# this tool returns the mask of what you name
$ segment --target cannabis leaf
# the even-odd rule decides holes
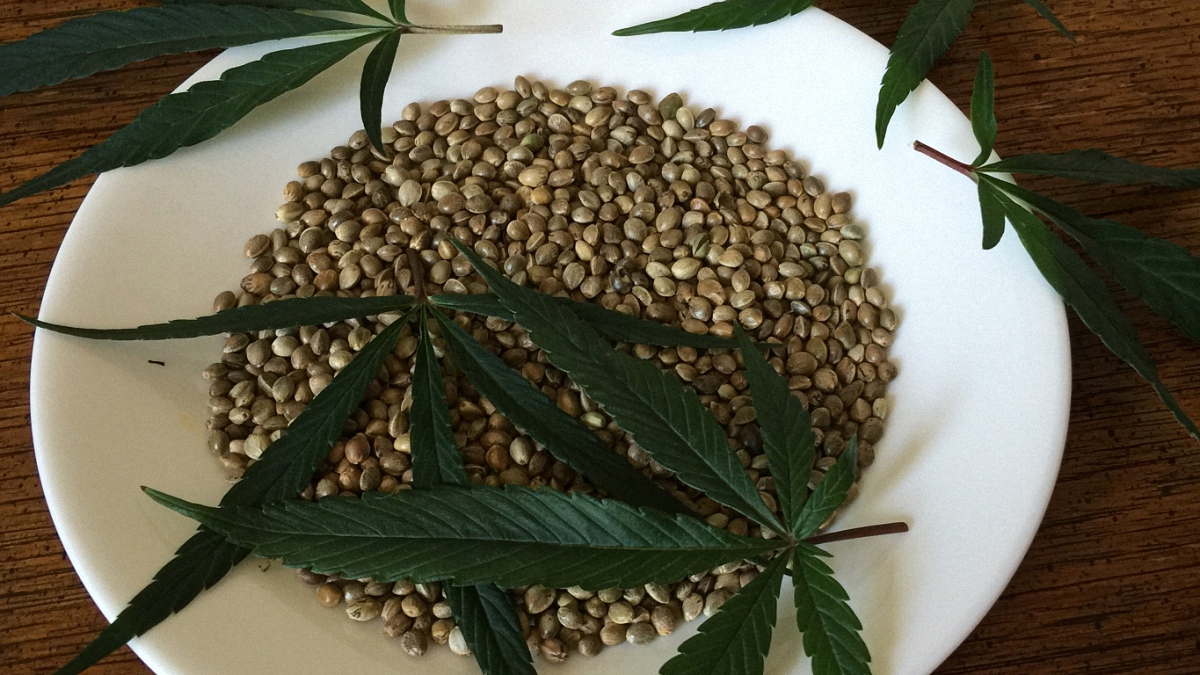
[[[857,436],[853,436],[834,465],[827,472],[797,516],[793,532],[797,538],[802,540],[814,534],[827,519],[845,502],[848,492],[856,477],[857,465]]]
[[[613,350],[604,339],[562,304],[541,293],[516,285],[488,265],[467,246],[453,242],[471,262],[505,306],[555,366],[563,370],[626,431],[658,463],[677,474],[682,481],[771,529],[780,528],[777,519],[766,507],[727,440],[725,431],[692,391],[685,389],[679,380],[648,363]]]
[[[420,312],[420,335],[412,384],[412,403],[410,415],[414,488],[424,489],[441,484],[447,484],[464,486],[469,484],[455,440],[445,400],[445,389],[427,324],[427,313],[423,308]]]
[[[390,22],[388,18],[371,7],[361,0],[163,0],[163,4],[207,4],[230,5],[246,5],[294,10],[330,11],[350,13],[375,18],[386,22]]]
[[[609,341],[672,347],[683,346],[708,349],[728,349],[737,347],[735,340],[705,334],[694,334],[672,326],[607,309],[600,305],[588,302],[579,302],[566,298],[556,297],[552,299],[560,303]],[[445,308],[515,321],[513,313],[504,306],[494,293],[481,294],[441,294],[430,297],[431,302]]]
[[[1065,37],[1075,43],[1075,36],[1057,17],[1045,3],[1041,0],[1024,0],[1025,3],[1034,9],[1040,15],[1049,22]]]
[[[995,181],[999,189],[1031,206],[1049,218],[1062,230],[1080,242],[1089,256],[1107,270],[1117,282],[1145,302],[1158,313],[1173,322],[1193,340],[1200,341],[1200,260],[1182,247],[1170,242],[1148,236],[1137,229],[1112,220],[1088,217],[1067,206],[1010,183]],[[994,185],[991,180],[981,180],[981,185]]]
[[[1140,183],[1150,183],[1177,188],[1200,188],[1200,167],[1185,169],[1172,169],[1147,166],[1122,159],[1094,149],[1068,151],[1056,154],[1031,153],[997,161],[993,163],[977,167],[977,171],[988,173],[1005,173],[1054,176],[1095,183],[1129,184]]]
[[[831,569],[820,559],[830,555],[810,544],[801,543],[792,551],[793,567],[792,574],[797,612],[797,625],[802,634],[805,653],[812,658],[813,675],[870,675],[870,654],[860,634],[862,624],[848,604],[848,594],[836,580]]]
[[[600,501],[580,493],[570,495],[550,489],[439,486],[429,490],[409,490],[390,495],[367,494],[358,499],[333,497],[314,502],[295,501],[255,508],[216,508],[200,506],[147,489],[153,499],[253,550],[262,557],[281,557],[286,565],[310,567],[318,573],[337,573],[348,579],[370,577],[385,582],[408,578],[415,582],[446,581],[460,586],[491,582],[510,588],[537,583],[550,587],[580,586],[591,589],[664,583],[726,563],[780,549],[786,542],[734,536],[694,518],[638,508],[613,500]]]
[[[373,147],[381,153],[385,152],[381,131],[382,119],[382,107],[386,86],[391,74],[402,32],[397,29],[387,34],[372,50],[365,61],[360,86],[360,112],[366,133]]]
[[[929,72],[962,32],[975,4],[975,0],[918,0],[902,25],[891,49],[878,100],[876,118],[876,134],[878,147],[882,148],[887,128],[896,109],[926,77]]]
[[[523,636],[518,616],[507,593],[494,584],[472,586],[448,586],[443,589],[450,605],[454,618],[484,675],[537,675],[532,663],[532,656]]]
[[[1090,270],[1081,258],[1048,229],[1045,224],[1028,210],[1016,204],[1006,194],[997,194],[1007,215],[1027,251],[1042,274],[1091,331],[1098,336],[1111,351],[1135,369],[1154,389],[1179,422],[1192,436],[1200,440],[1200,432],[1159,378],[1156,366],[1139,339],[1136,331],[1123,314],[1101,279]],[[1000,181],[980,174],[980,180],[992,181],[998,188]]]
[[[660,675],[750,675],[762,672],[764,661],[769,649],[777,614],[777,601],[789,557],[786,553],[774,559],[763,572],[729,599],[716,614],[701,624],[698,633],[680,645],[678,654],[666,663],[659,671]]]
[[[238,121],[255,108],[305,83],[365,44],[381,37],[380,31],[372,31],[358,37],[269,53],[258,60],[226,71],[219,80],[197,83],[185,92],[168,95],[139,115],[137,119],[102,142],[74,158],[0,196],[0,206],[41,191],[69,183],[80,177],[167,156],[179,148],[194,145],[215,136]]]
[[[339,436],[350,413],[360,402],[366,387],[376,376],[385,358],[392,350],[407,320],[407,316],[388,327],[361,350],[357,357],[332,380],[286,430],[281,438],[269,446],[259,461],[248,467],[243,479],[230,488],[220,503],[224,507],[247,506],[293,498],[308,485],[312,475]],[[76,675],[186,606],[202,591],[212,586],[251,552],[247,549],[227,541],[223,536],[202,527],[155,576],[153,580],[93,642],[54,675]]]
[[[469,481],[456,446],[445,400],[445,391],[428,325],[429,310],[421,308],[419,325],[420,336],[412,386],[412,403],[410,414],[414,489],[423,490],[439,485],[468,486]],[[460,629],[485,675],[503,675],[520,673],[534,675],[531,657],[519,625],[519,620],[508,596],[493,583],[474,586],[448,586],[444,590]]]
[[[0,45],[0,97],[118,68],[133,62],[164,55],[235,46],[270,40],[344,30],[361,30],[362,26],[328,18],[305,15],[283,10],[240,6],[224,7],[208,4],[191,6],[141,7],[74,19],[21,40]]]
[[[983,239],[982,246],[984,250],[989,250],[995,247],[1001,239],[1005,230],[1005,218],[1003,205],[995,193],[997,189],[990,182],[980,181],[977,188],[983,226]]]
[[[486,349],[449,319],[435,312],[444,339],[457,365],[479,392],[516,426],[524,431],[557,458],[566,463],[615,498],[635,506],[650,507],[669,512],[687,513],[682,503],[656,485],[605,444],[590,430],[580,422],[560,409],[544,393]]]
[[[723,0],[667,19],[646,23],[615,31],[615,36],[631,36],[665,32],[709,31],[726,30],[766,24],[798,13],[812,6],[816,0]]]
[[[997,122],[994,110],[994,79],[992,62],[987,52],[980,53],[980,63],[976,74],[971,103],[971,119],[973,131],[981,149],[975,164],[981,164],[990,158],[997,133]]]
[[[785,380],[775,372],[739,326],[736,331],[745,366],[745,372],[763,441],[763,449],[768,459],[785,525],[793,532],[797,531],[802,507],[808,498],[808,485],[814,461],[815,440],[810,417],[798,398],[791,393]]]
[[[89,339],[118,341],[179,339],[230,333],[244,333],[298,326],[314,325],[404,310],[412,307],[413,297],[405,295],[356,298],[320,297],[286,299],[224,310],[211,315],[194,319],[177,320],[125,329],[92,329],[60,325],[17,314],[18,318],[37,327],[55,332]]]
[[[406,0],[389,0],[389,5],[393,18],[397,21],[404,24],[408,24],[409,22],[406,15]]]

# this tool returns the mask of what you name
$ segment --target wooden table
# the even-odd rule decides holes
[[[1033,547],[1003,596],[973,634],[937,672],[1001,675],[1061,673],[1169,675],[1200,672],[1200,444],[1186,437],[1149,388],[1071,316],[1075,392],[1069,438],[1057,489]],[[996,64],[1000,154],[1096,147],[1130,158],[1172,167],[1200,165],[1200,3],[1180,0],[1049,0],[1056,12],[1079,35],[1077,44],[1068,43],[1019,0],[981,0],[967,32],[934,73],[933,80],[965,109],[980,48],[988,50]],[[50,673],[76,653],[105,625],[64,555],[43,500],[32,451],[28,412],[30,329],[7,315],[0,317],[0,671],[14,675]],[[0,191],[40,173],[106,137],[200,66],[210,54],[157,59],[52,89],[0,99]],[[0,309],[35,313],[58,245],[91,180],[87,180],[0,209]],[[1083,187],[1056,180],[1029,180],[1028,184],[1094,215],[1109,216],[1200,252],[1200,191],[1182,192],[1140,187]],[[1121,296],[1169,386],[1194,418],[1200,418],[1200,349],[1128,295]],[[9,0],[0,4],[0,42],[17,39],[73,16],[140,4],[131,0]],[[892,41],[911,0],[823,0],[820,5],[886,43]],[[88,672],[109,675],[149,673],[127,648]]]

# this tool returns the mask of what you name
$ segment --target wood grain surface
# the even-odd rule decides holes
[[[1009,675],[1060,673],[1173,675],[1200,672],[1200,444],[1186,436],[1146,385],[1072,317],[1071,325],[1075,389],[1069,438],[1057,489],[1031,551],[1001,599],[967,641],[938,670],[942,674]],[[1200,165],[1200,3],[1193,0],[1048,0],[1061,19],[1078,34],[1077,43],[1067,42],[1019,0],[980,0],[969,28],[933,74],[932,80],[965,110],[979,50],[987,48],[996,64],[1000,155],[1095,146],[1132,159],[1175,167]],[[6,314],[0,318],[0,672],[16,675],[49,674],[80,650],[105,624],[64,556],[43,500],[31,446],[28,399],[31,330]],[[177,85],[212,54],[157,59],[50,89],[0,99],[0,190],[5,190],[100,141]],[[0,208],[0,309],[35,314],[58,245],[91,179]],[[1029,180],[1027,184],[1092,214],[1112,217],[1200,253],[1200,193],[1149,188],[1080,186],[1057,180]],[[1192,417],[1200,419],[1200,348],[1125,294],[1123,300],[1169,386]],[[130,0],[6,0],[0,3],[0,41],[15,40],[78,15],[140,4]],[[823,0],[818,4],[883,42],[890,43],[913,0]],[[98,675],[130,675],[150,672],[126,648],[89,671]]]

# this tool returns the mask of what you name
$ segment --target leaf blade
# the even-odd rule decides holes
[[[349,13],[373,18],[385,21],[389,21],[387,17],[378,12],[361,0],[163,0],[163,4],[207,4],[230,5],[245,5],[295,10],[328,11]]]
[[[258,42],[334,31],[360,29],[355,25],[328,18],[305,15],[283,10],[238,6],[198,5],[187,6],[139,7],[123,11],[111,11],[70,20],[19,41],[0,44],[0,97],[31,90],[121,67],[130,63],[164,55],[238,46]]]
[[[736,332],[744,362],[752,402],[757,415],[765,453],[775,481],[776,492],[785,525],[794,532],[798,524],[801,510],[808,498],[808,483],[813,467],[815,452],[815,438],[809,414],[789,389],[786,382],[774,371],[739,325]]]
[[[1024,0],[1025,3],[1034,9],[1040,15],[1054,26],[1064,37],[1068,38],[1071,42],[1075,42],[1075,35],[1065,26],[1045,3],[1041,0]]]
[[[369,141],[378,152],[386,152],[381,132],[382,118],[382,106],[387,83],[390,78],[402,32],[398,30],[388,33],[372,50],[365,61],[360,86],[360,113]]]
[[[1200,439],[1200,431],[1179,405],[1159,377],[1156,365],[1141,343],[1136,331],[1126,318],[1100,278],[1095,275],[1077,255],[1049,230],[1041,220],[1003,194],[999,194],[1009,219],[1026,249],[1043,275],[1092,332],[1096,334],[1112,352],[1132,367],[1149,383],[1180,424],[1195,438]]]
[[[764,571],[722,605],[719,611],[700,626],[698,634],[681,644],[677,654],[660,668],[659,675],[757,675],[763,673],[763,665],[770,646],[772,632],[776,622],[777,602],[789,556],[780,555],[770,563]]]
[[[647,363],[612,350],[602,337],[563,305],[538,292],[518,286],[493,269],[467,247],[455,242],[496,294],[557,368],[562,369],[595,401],[658,463],[677,474],[679,479],[767,527],[781,528],[775,516],[766,508],[753,483],[730,448],[724,430],[692,391],[685,390],[678,380]],[[613,377],[613,373],[622,373],[625,377]]]
[[[416,582],[444,581],[458,585],[493,583],[509,588],[538,583],[553,587],[580,586],[593,589],[665,582],[722,564],[778,549],[787,542],[738,537],[694,518],[632,507],[615,500],[597,500],[579,493],[570,495],[549,489],[438,486],[428,490],[408,490],[389,495],[367,494],[360,498],[329,498],[316,502],[292,501],[255,508],[215,508],[199,506],[147,489],[147,493],[159,503],[195,520],[266,557],[281,557],[286,565],[308,567],[319,573],[338,573],[349,578],[371,577],[385,582],[406,579]]]
[[[589,479],[595,486],[607,491],[612,497],[633,505],[680,513],[688,512],[680,502],[657,486],[605,444],[583,424],[560,409],[526,379],[511,369],[453,322],[439,313],[434,313],[448,347],[458,366],[480,393],[484,396],[507,418],[555,456]]]
[[[409,309],[414,301],[411,296],[397,295],[364,298],[315,297],[280,300],[264,304],[234,308],[196,319],[178,320],[126,329],[92,329],[56,324],[18,314],[18,318],[39,328],[63,334],[90,339],[122,341],[182,339],[228,333],[239,333],[325,323]]]
[[[1186,249],[1171,242],[1151,237],[1137,229],[1112,220],[1087,217],[1070,207],[1012,184],[997,181],[1004,192],[1028,204],[1045,215],[1082,245],[1091,258],[1107,270],[1120,284],[1145,302],[1158,313],[1171,321],[1194,341],[1200,341],[1200,260]]]
[[[219,80],[197,83],[185,92],[168,95],[140,114],[133,122],[119,130],[103,142],[90,148],[80,155],[0,195],[0,206],[39,192],[69,183],[80,177],[167,156],[179,148],[194,145],[215,136],[241,119],[255,108],[303,84],[378,36],[377,32],[362,36],[310,46],[272,52],[258,60],[226,71]]]
[[[1073,150],[1055,154],[1031,153],[1005,159],[980,167],[978,171],[989,173],[1005,173],[1054,176],[1087,182],[1124,185],[1142,183],[1149,183],[1176,188],[1200,188],[1200,167],[1185,169],[1172,169],[1148,166],[1113,156],[1100,150],[1091,149]]]
[[[458,626],[462,630],[464,637],[484,675],[535,675],[531,653],[524,639],[516,612],[507,594],[495,584],[472,586],[449,586],[444,589]]]
[[[1000,242],[1005,230],[1005,217],[1003,205],[994,193],[996,189],[986,181],[980,181],[977,188],[983,227],[982,249],[987,250],[994,248]]]
[[[797,522],[793,532],[797,539],[802,540],[814,534],[827,519],[844,503],[849,489],[856,478],[857,464],[857,436],[853,436],[834,465],[827,472],[825,477],[817,486],[797,517]]]
[[[420,333],[412,385],[412,399],[410,419],[410,432],[412,444],[413,488],[426,489],[442,484],[465,486],[469,483],[455,440],[445,399],[445,389],[441,372],[438,365],[431,336],[428,330],[426,311],[420,309]]]
[[[814,675],[870,675],[869,663],[871,659],[868,649],[860,634],[862,624],[848,604],[848,594],[836,580],[831,569],[820,558],[829,555],[810,544],[800,543],[793,551],[793,578],[795,602],[797,609],[797,625],[803,636],[804,652],[811,657]]]
[[[970,109],[973,132],[981,149],[979,154],[973,164],[978,165],[988,160],[992,154],[998,126],[994,110],[994,76],[992,62],[987,52],[983,51],[980,56],[980,61],[975,78]]]
[[[961,33],[974,7],[975,0],[918,0],[902,25],[891,50],[886,70],[881,83],[876,115],[876,134],[878,147],[882,148],[889,123],[899,105],[917,88],[937,62]]]
[[[393,17],[397,21],[403,24],[407,24],[410,23],[406,15],[406,0],[389,0],[389,7]]]
[[[814,5],[816,0],[723,0],[665,19],[646,23],[614,31],[613,36],[632,36],[666,32],[697,32],[727,30],[767,24],[798,13]]]

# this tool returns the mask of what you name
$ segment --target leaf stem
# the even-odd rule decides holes
[[[919,153],[927,155],[942,164],[970,178],[974,179],[974,170],[972,166],[954,159],[920,141],[914,141],[914,149]]]
[[[430,26],[412,25],[402,25],[397,28],[402,32],[413,34],[494,34],[503,32],[503,24],[490,24],[488,25],[434,25]]]
[[[415,249],[410,248],[407,252],[414,286],[414,295],[417,303],[424,303],[427,299],[427,294],[424,277],[424,267],[419,255]]]
[[[910,528],[905,522],[893,522],[889,523],[867,526],[811,536],[804,540],[806,543],[814,545],[842,541],[907,532]]]

